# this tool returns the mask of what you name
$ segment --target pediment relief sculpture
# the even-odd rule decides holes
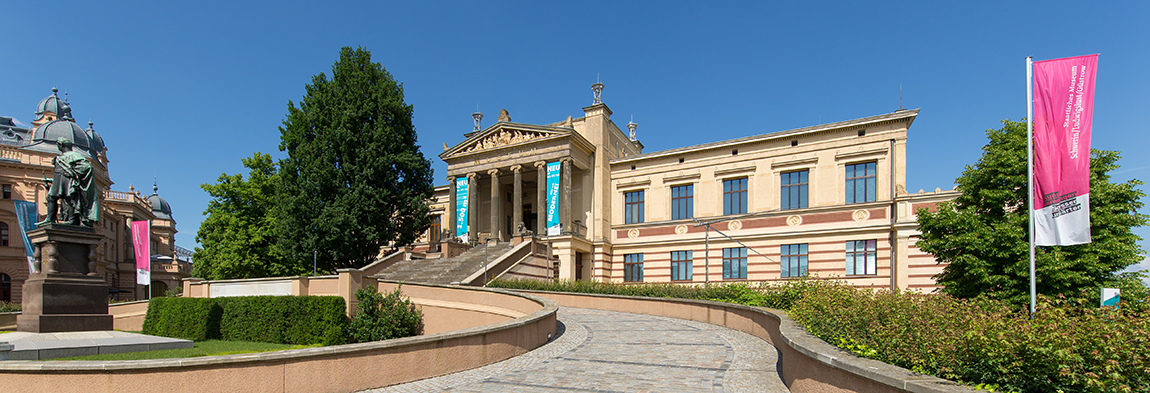
[[[468,153],[482,150],[486,150],[523,142],[548,136],[543,133],[528,132],[516,130],[501,130],[482,139],[463,151],[463,153]]]

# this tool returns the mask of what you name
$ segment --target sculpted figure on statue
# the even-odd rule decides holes
[[[43,179],[49,189],[46,197],[47,217],[37,225],[60,222],[74,225],[93,226],[99,219],[99,214],[97,192],[94,179],[94,172],[90,162],[80,153],[73,150],[73,142],[66,138],[58,138],[57,145],[61,154],[53,158],[54,170],[52,179]]]

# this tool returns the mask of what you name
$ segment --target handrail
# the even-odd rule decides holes
[[[531,241],[524,241],[507,252],[493,260],[489,262],[486,268],[486,273],[489,280],[501,275],[520,263],[524,258],[537,254],[538,245],[533,238]],[[464,285],[477,286],[483,286],[485,283],[482,278],[485,272],[484,270],[480,270],[460,282]]]

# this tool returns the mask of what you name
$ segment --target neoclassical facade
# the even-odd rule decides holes
[[[108,149],[90,121],[86,130],[74,122],[70,105],[52,88],[52,94],[38,102],[30,128],[22,128],[10,117],[0,117],[0,229],[0,301],[22,302],[21,288],[30,271],[14,205],[17,200],[37,202],[39,221],[47,215],[43,201],[46,191],[43,178],[53,172],[52,158],[59,153],[56,140],[63,136],[73,141],[73,149],[88,158],[92,165],[99,197],[100,219],[95,228],[103,237],[97,249],[97,271],[111,287],[109,298],[115,300],[147,299],[147,283],[137,283],[129,221],[151,220],[152,279],[151,288],[153,294],[162,294],[169,288],[179,287],[181,279],[191,274],[190,253],[175,246],[176,223],[171,214],[171,207],[158,193],[157,187],[153,186],[153,194],[146,196],[130,185],[128,191],[113,191],[109,170]]]
[[[904,110],[863,118],[763,134],[748,129],[748,137],[646,153],[636,136],[637,124],[628,122],[626,133],[611,119],[612,110],[600,100],[603,84],[595,84],[593,104],[582,109],[582,116],[546,125],[515,123],[505,110],[495,123],[481,128],[482,114],[475,114],[475,128],[439,156],[448,164],[448,186],[437,187],[433,204],[433,230],[424,240],[436,241],[464,233],[471,242],[491,238],[503,241],[523,234],[545,237],[549,207],[554,208],[561,231],[548,237],[557,262],[553,275],[560,279],[624,282],[672,282],[685,284],[732,281],[773,282],[805,276],[836,277],[858,286],[929,290],[937,287],[932,277],[943,269],[932,256],[914,247],[919,235],[915,211],[956,197],[956,191],[908,193],[905,188],[907,134],[919,110]],[[548,193],[547,166],[559,171],[556,196]]]

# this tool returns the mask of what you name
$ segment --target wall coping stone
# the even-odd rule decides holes
[[[537,294],[550,293],[567,295],[677,303],[681,303],[746,310],[767,315],[779,321],[780,335],[788,346],[807,357],[814,359],[828,366],[883,385],[906,391],[919,393],[976,392],[976,390],[959,385],[953,381],[915,372],[877,360],[860,357],[828,343],[823,340],[808,333],[805,328],[790,318],[786,311],[762,307],[755,307],[738,304],[704,300],[691,299],[644,297],[602,294],[527,290],[514,290],[523,293]],[[642,314],[642,311],[630,311]]]
[[[117,370],[136,370],[140,371],[173,369],[261,362],[273,362],[297,360],[307,360],[321,357],[347,355],[370,351],[422,344],[491,333],[532,324],[557,313],[558,304],[550,299],[503,289],[408,283],[404,285],[413,285],[464,290],[496,292],[508,295],[522,297],[540,304],[543,308],[520,318],[472,328],[434,334],[371,342],[258,353],[182,358],[116,361],[10,361],[0,362],[0,371],[76,371],[95,372]]]

